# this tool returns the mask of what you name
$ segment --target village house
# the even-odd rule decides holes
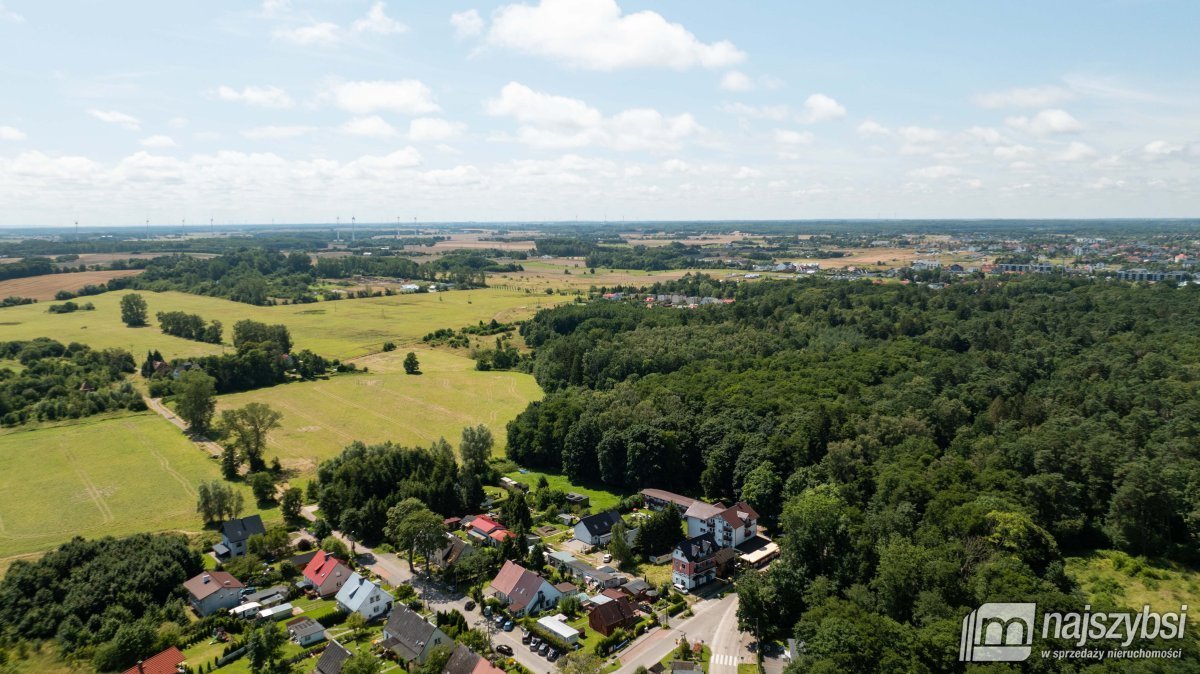
[[[713,533],[714,540],[720,547],[736,547],[757,536],[757,521],[759,516],[755,510],[745,502],[740,502],[728,507],[720,503],[708,504],[702,501],[696,501],[685,512],[688,538],[692,538],[709,532]]]
[[[486,515],[480,515],[470,519],[467,525],[467,534],[468,538],[481,544],[494,547],[501,545],[506,540],[514,535],[502,525]]]
[[[184,582],[184,587],[188,594],[189,603],[199,616],[204,617],[221,610],[225,610],[237,606],[240,602],[240,592],[246,586],[240,581],[226,571],[206,571]]]
[[[406,606],[400,605],[390,614],[382,633],[383,637],[381,644],[384,648],[394,653],[402,662],[423,664],[431,650],[441,644],[454,643],[445,633]]]
[[[348,650],[335,640],[331,640],[328,646],[324,649],[315,669],[312,674],[341,674],[342,668],[346,661],[350,659],[353,655]]]
[[[356,572],[351,574],[336,595],[336,601],[339,609],[348,613],[359,613],[369,621],[385,615],[391,609],[393,602],[393,597],[376,584]]]
[[[219,560],[226,560],[244,555],[247,551],[246,544],[250,537],[265,534],[265,528],[260,516],[256,514],[247,517],[232,519],[223,523],[222,528],[222,539],[220,543],[214,545],[212,549]]]
[[[582,518],[574,527],[574,538],[590,546],[604,546],[612,539],[612,527],[623,520],[615,510],[612,510]]]
[[[177,674],[184,670],[186,657],[177,647],[173,646],[143,661],[139,661],[136,665],[126,670],[121,674]]]
[[[610,595],[606,595],[612,600],[595,607],[589,614],[588,623],[591,628],[605,636],[609,636],[616,630],[620,628],[630,628],[638,622],[637,610],[633,602],[626,596],[622,595],[618,598],[614,598]]]
[[[716,554],[720,548],[714,541],[711,532],[679,542],[673,550],[672,559],[672,582],[675,587],[685,591],[689,591],[714,580],[716,576]]]
[[[488,586],[486,594],[495,597],[507,606],[508,610],[516,617],[521,617],[542,611],[556,605],[561,593],[545,579],[510,560],[506,562],[492,582]]]
[[[286,629],[291,640],[301,647],[307,647],[325,640],[326,636],[325,628],[318,622],[308,617],[299,617],[286,623]]]
[[[503,674],[503,670],[496,667],[491,662],[475,653],[462,644],[457,644],[451,654],[449,659],[442,669],[442,674]]]
[[[345,583],[353,573],[347,566],[327,552],[321,551],[316,554],[305,568],[303,574],[305,580],[314,593],[321,598],[326,598],[336,595]]]
[[[446,533],[446,544],[444,548],[434,555],[431,561],[433,565],[443,569],[447,569],[453,566],[461,559],[471,555],[474,551],[474,547],[460,538],[450,533]]]

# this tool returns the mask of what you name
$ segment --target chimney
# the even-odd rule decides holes
[[[139,660],[137,663],[137,669],[139,673],[140,674],[144,674],[144,672],[143,661]]]

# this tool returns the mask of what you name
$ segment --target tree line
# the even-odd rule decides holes
[[[120,409],[143,410],[145,406],[140,394],[127,382],[122,381],[124,374],[135,371],[133,358],[128,352],[118,349],[93,350],[88,346],[76,343],[64,345],[47,337],[28,341],[0,342],[0,359],[16,360],[24,367],[18,371],[8,368],[0,368],[0,425],[13,426],[33,421],[78,418]]]
[[[223,327],[220,321],[215,320],[207,324],[201,316],[180,311],[170,311],[168,312],[157,312],[156,317],[163,333],[191,340],[215,344],[221,344]]]

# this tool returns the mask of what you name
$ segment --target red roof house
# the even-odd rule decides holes
[[[353,572],[348,567],[330,554],[324,551],[320,551],[313,557],[305,568],[303,573],[304,577],[311,585],[313,589],[320,597],[324,598],[335,595]]]
[[[184,663],[186,659],[183,653],[177,647],[171,647],[149,658],[126,670],[121,674],[177,674],[180,670],[180,665]]]

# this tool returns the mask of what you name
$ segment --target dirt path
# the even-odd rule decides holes
[[[149,409],[154,411],[165,418],[187,435],[187,423],[175,414],[162,402],[160,398],[152,398],[146,397],[144,399]],[[188,437],[197,445],[214,457],[220,458],[223,453],[224,448],[218,444],[206,439],[198,439],[190,434]]]

